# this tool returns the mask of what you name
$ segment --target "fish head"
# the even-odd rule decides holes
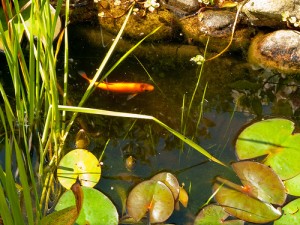
[[[148,91],[153,91],[154,90],[154,86],[150,84],[144,83],[142,84],[141,85],[141,90],[145,91],[143,92]]]

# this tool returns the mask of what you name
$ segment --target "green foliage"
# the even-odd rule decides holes
[[[211,204],[201,210],[201,211],[197,216],[195,219],[194,225],[207,225],[211,224],[218,225],[243,225],[244,223],[244,221],[240,220],[226,220],[230,215],[226,212],[225,211],[222,206]]]
[[[5,105],[0,107],[1,121],[5,131],[5,169],[1,169],[1,186],[2,210],[0,212],[5,224],[36,224],[41,216],[41,211],[39,205],[40,200],[37,189],[37,185],[35,177],[36,171],[33,170],[30,154],[34,149],[34,141],[39,139],[39,135],[43,133],[43,128],[40,124],[47,126],[40,112],[42,107],[49,105],[49,100],[58,99],[53,95],[57,92],[53,86],[55,78],[54,59],[52,43],[58,12],[52,18],[50,6],[51,5],[34,1],[30,4],[26,1],[13,1],[13,9],[8,1],[2,1],[3,7],[1,11],[0,32],[1,36],[0,41],[5,54],[11,77],[14,92],[13,101],[7,99],[6,91],[1,83],[0,86],[1,95],[4,101]],[[29,61],[25,58],[20,43],[24,30],[29,40]],[[46,143],[41,140],[41,145],[36,147],[42,154]],[[33,27],[39,27],[40,31],[35,33],[36,43],[33,42]],[[18,168],[18,173],[16,179],[13,175],[12,164]],[[59,115],[52,111],[48,111],[50,115],[55,117]],[[21,186],[21,192],[17,187],[17,181]],[[22,197],[24,199],[23,203],[19,202]],[[50,132],[54,132],[55,124]]]
[[[294,134],[294,122],[284,119],[277,119],[271,119],[265,120],[255,123],[244,130],[242,132],[239,136],[236,143],[236,150],[239,160],[255,158],[261,156],[266,156],[264,160],[264,164],[268,165],[284,180],[294,177],[300,173],[300,167],[299,163],[300,157],[300,148],[299,144],[300,140],[300,134],[298,133]]]
[[[101,174],[101,169],[100,164],[98,160],[92,153],[87,150],[83,149],[75,149],[66,154],[61,160],[58,166],[57,172],[57,176],[59,181],[66,189],[70,189],[73,184],[75,183],[77,178],[78,178],[83,186],[93,187],[99,182]]]
[[[262,163],[249,161],[242,161],[232,164],[232,168],[240,179],[242,185],[238,185],[228,180],[218,177],[214,183],[213,188],[215,199],[225,212],[216,206],[210,205],[201,210],[196,219],[195,224],[206,224],[207,222],[217,224],[216,219],[222,220],[226,219],[227,213],[244,221],[255,223],[265,223],[275,221],[274,224],[295,224],[299,219],[299,198],[285,205],[282,210],[274,207],[286,204],[287,194],[299,195],[299,170],[297,164],[299,153],[299,133],[294,133],[294,122],[285,119],[275,118],[257,122],[250,125],[243,130],[239,135],[236,142],[236,147],[237,155],[240,160],[257,158],[261,156],[267,155]],[[231,224],[230,220],[227,224]]]
[[[282,225],[297,224],[300,220],[300,213],[299,209],[300,205],[300,200],[299,198],[297,199],[292,201],[283,207],[283,216],[274,222],[274,225]]]
[[[145,215],[148,215],[148,221],[151,223],[156,223],[163,222],[169,218],[172,213],[174,209],[176,200],[178,199],[179,191],[180,191],[179,186],[177,179],[172,173],[163,172],[154,176],[150,179],[142,182],[135,186],[131,191],[128,196],[127,203],[127,211],[130,216],[138,223]]]
[[[75,224],[83,225],[84,224],[107,224],[114,225],[118,224],[118,213],[113,203],[109,199],[109,198],[99,191],[95,189],[88,187],[82,187],[84,199],[83,200],[82,210],[80,211],[79,216]],[[55,208],[57,212],[64,209],[75,205],[75,198],[71,190],[67,190],[61,197]]]
[[[281,205],[285,202],[286,196],[283,184],[279,177],[268,167],[262,164],[255,162],[246,161],[234,163],[232,166],[235,171],[242,182],[243,186],[238,185],[219,177],[216,180],[213,186],[213,190],[215,191],[219,189],[215,196],[216,201],[224,208],[226,212],[242,220],[255,223],[266,223],[275,220],[281,216],[281,212],[275,208],[272,204]]]
[[[140,114],[127,113],[123,112],[119,112],[104,110],[96,109],[81,107],[73,107],[60,105],[57,107],[61,110],[76,112],[76,116],[78,112],[91,114],[100,115],[119,117],[132,118],[141,119],[152,120],[164,128],[184,142],[205,156],[209,159],[223,166],[227,166],[225,164],[210,154],[204,149],[200,146],[198,145],[190,139],[178,132],[168,126],[161,121],[156,118],[152,116]]]

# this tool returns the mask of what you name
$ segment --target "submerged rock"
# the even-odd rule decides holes
[[[273,69],[285,74],[291,74],[300,73],[300,32],[292,30],[279,30],[277,31],[263,35],[257,35],[252,41],[248,54],[248,59],[250,63],[256,66],[268,69]]]

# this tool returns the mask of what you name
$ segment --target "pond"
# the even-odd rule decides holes
[[[92,108],[149,115],[154,116],[172,128],[182,133],[186,126],[185,135],[190,138],[221,161],[228,164],[237,160],[234,147],[235,139],[243,127],[254,121],[270,117],[284,117],[293,119],[299,125],[299,112],[297,102],[291,93],[296,93],[293,88],[298,87],[296,77],[284,78],[269,71],[261,70],[253,70],[246,60],[247,52],[228,52],[223,56],[205,64],[201,77],[199,87],[193,100],[190,115],[186,118],[191,100],[199,75],[199,67],[188,59],[180,63],[176,62],[176,56],[172,55],[165,57],[144,55],[140,57],[134,53],[118,66],[107,79],[109,82],[122,81],[146,82],[151,84],[151,78],[155,84],[155,90],[150,92],[142,93],[129,98],[127,94],[111,93],[98,89],[93,92],[84,106]],[[69,149],[74,148],[74,137],[78,130],[83,127],[91,138],[90,150],[98,157],[105,151],[103,158],[102,177],[96,188],[105,193],[116,205],[120,214],[123,208],[122,201],[135,184],[162,171],[172,172],[189,193],[189,200],[188,207],[175,211],[167,222],[177,224],[193,224],[194,219],[201,206],[208,200],[212,193],[212,181],[218,175],[237,181],[238,179],[231,169],[227,169],[213,162],[208,162],[206,157],[183,143],[173,135],[152,121],[88,115],[80,115],[81,124],[77,123],[73,128],[73,135],[70,139]],[[69,81],[71,85],[69,91],[70,100],[76,105],[89,84],[77,73],[84,70],[91,79],[94,75],[108,49],[109,43],[105,43],[101,38],[103,34],[99,27],[92,27],[86,24],[70,26],[70,72]],[[107,70],[121,57],[123,53],[117,52],[108,64]],[[126,167],[126,161],[129,157],[135,160],[132,170]],[[97,29],[98,42],[88,36]],[[154,46],[169,45],[160,43],[150,43]]]
[[[174,45],[167,43],[152,43],[148,44],[149,52],[135,52],[119,65],[106,80],[110,82],[130,81],[152,83],[155,87],[154,91],[142,93],[132,96],[104,91],[96,88],[83,107],[150,115],[153,116],[177,131],[184,134],[225,164],[237,161],[235,153],[235,140],[241,129],[247,125],[263,118],[280,117],[291,119],[299,126],[299,77],[293,76],[285,77],[267,70],[254,70],[247,62],[247,52],[228,52],[222,56],[205,64],[201,74],[199,86],[193,98],[195,88],[200,75],[200,67],[189,60],[197,52],[193,46],[177,44],[175,53],[180,48],[187,52],[191,49],[191,57],[178,60],[177,55],[167,53],[162,56],[159,54],[153,55],[153,49],[163,46],[174,50]],[[88,148],[98,158],[103,154],[102,178],[95,188],[103,192],[115,203],[120,216],[124,215],[124,200],[134,185],[162,171],[172,172],[189,195],[189,201],[187,209],[181,206],[179,210],[174,212],[167,222],[177,224],[193,224],[195,217],[201,208],[212,195],[212,184],[215,176],[221,176],[233,181],[239,182],[237,177],[232,170],[210,161],[197,151],[183,143],[175,136],[151,120],[141,120],[93,115],[80,114],[79,118],[73,126],[67,145],[67,151],[74,148],[74,141],[76,133],[82,128],[86,131],[92,141]],[[110,40],[101,38],[106,36],[98,26],[94,27],[89,24],[70,25],[69,44],[70,48],[69,63],[69,99],[75,106],[79,102],[89,83],[79,75],[78,71],[85,71],[88,76],[92,78],[109,48]],[[0,81],[6,84],[5,76],[9,76],[7,67],[0,66]],[[116,52],[108,63],[107,70],[124,54],[120,52]],[[63,80],[63,58],[58,59],[58,80]],[[132,159],[134,164],[131,168],[125,163]],[[4,151],[0,151],[0,161],[4,160]],[[199,47],[199,53],[203,54],[205,48]],[[96,33],[96,38],[89,35]],[[3,56],[0,63],[4,61]]]

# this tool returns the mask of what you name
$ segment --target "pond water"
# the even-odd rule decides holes
[[[297,101],[288,98],[293,95],[282,96],[288,88],[297,87],[297,82],[295,77],[288,79],[264,70],[253,70],[246,60],[246,53],[242,51],[227,54],[206,64],[203,71],[200,84],[194,99],[189,118],[186,121],[186,114],[199,74],[199,67],[188,60],[178,63],[175,55],[161,57],[157,55],[152,57],[141,57],[132,55],[119,65],[108,78],[108,81],[123,81],[150,82],[147,71],[157,85],[154,91],[140,94],[128,100],[128,95],[111,93],[101,90],[95,90],[84,106],[93,108],[152,115],[176,130],[182,132],[182,112],[187,129],[186,135],[223,162],[228,164],[237,160],[235,154],[234,141],[240,130],[247,124],[259,119],[276,116],[290,118],[299,123]],[[211,188],[214,177],[219,175],[237,182],[237,178],[231,170],[209,161],[198,152],[190,147],[181,143],[177,138],[152,121],[139,120],[100,116],[80,115],[92,140],[91,149],[96,156],[100,155],[105,145],[109,141],[104,154],[103,163],[102,178],[96,188],[108,195],[118,207],[120,213],[122,209],[122,197],[140,180],[147,179],[161,171],[167,171],[175,174],[180,183],[184,184],[189,194],[189,202],[188,207],[175,212],[167,222],[177,224],[193,224],[194,219],[201,206],[208,200],[212,193]],[[79,26],[70,27],[70,90],[71,101],[77,103],[87,86],[87,82],[78,75],[79,70],[85,71],[90,77],[94,75],[108,49],[102,46],[110,43],[102,42],[100,28],[96,28],[98,35],[98,43],[88,37],[94,30],[89,31],[87,25]],[[136,160],[133,170],[126,169],[125,161],[130,155]],[[122,53],[115,53],[108,65],[107,70],[122,56]],[[73,129],[74,134],[81,128],[75,125]],[[203,113],[198,124],[201,109]],[[160,43],[152,43],[154,47]],[[204,94],[204,90],[207,83],[207,88]],[[240,102],[236,103],[239,96]]]
[[[205,64],[198,89],[194,98],[189,117],[185,118],[199,75],[199,67],[188,59],[179,63],[174,55],[160,57],[160,55],[150,58],[138,55],[129,57],[116,68],[108,78],[109,82],[118,81],[150,82],[147,71],[155,83],[155,91],[139,94],[130,99],[127,94],[116,94],[97,89],[92,94],[84,106],[92,108],[151,115],[163,122],[175,130],[181,132],[186,125],[186,135],[214,156],[226,164],[236,161],[234,142],[241,129],[251,122],[268,117],[283,117],[292,119],[299,125],[299,106],[297,77],[285,78],[264,70],[253,70],[246,60],[246,53],[242,51],[233,53],[229,52],[223,56]],[[229,169],[212,162],[195,150],[184,144],[173,135],[153,121],[89,115],[80,114],[81,124],[75,123],[70,137],[68,149],[74,148],[74,137],[80,128],[84,128],[91,139],[90,150],[99,158],[105,148],[103,158],[102,177],[96,188],[106,194],[116,205],[121,216],[122,209],[122,201],[125,195],[137,182],[148,178],[162,171],[172,172],[189,193],[189,202],[187,208],[181,207],[179,211],[175,211],[166,223],[183,224],[193,224],[195,216],[203,204],[208,200],[212,193],[212,182],[215,176],[220,176],[238,182],[236,175]],[[110,44],[103,42],[100,37],[97,44],[88,38],[89,30],[88,24],[70,26],[70,54],[69,99],[76,105],[89,84],[77,73],[84,70],[90,78],[94,75],[108,49],[100,46]],[[107,70],[121,57],[122,53],[116,52],[107,66]],[[130,170],[126,168],[125,161],[130,156],[135,159],[134,167]],[[59,65],[58,75],[62,77],[62,65]],[[162,45],[153,42],[153,46]],[[100,32],[100,28],[94,28]]]

